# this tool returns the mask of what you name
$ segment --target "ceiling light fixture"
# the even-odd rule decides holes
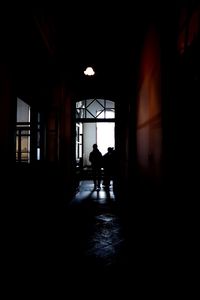
[[[89,76],[93,76],[95,73],[92,67],[87,67],[85,71],[84,72],[85,75]]]

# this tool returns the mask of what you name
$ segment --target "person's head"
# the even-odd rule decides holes
[[[110,154],[113,150],[113,147],[108,147],[108,149],[107,149]]]
[[[93,144],[93,149],[97,149],[98,148],[97,144]]]

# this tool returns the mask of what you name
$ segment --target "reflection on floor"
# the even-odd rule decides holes
[[[150,289],[158,292],[158,285],[165,290],[177,283],[177,274],[184,271],[182,248],[178,247],[180,233],[174,230],[174,226],[170,229],[171,220],[166,212],[160,209],[160,197],[159,202],[137,197],[140,201],[136,202],[132,194],[130,198],[132,205],[122,211],[121,202],[115,199],[112,184],[107,192],[102,186],[99,191],[93,190],[93,181],[81,181],[79,190],[67,207],[42,205],[43,209],[38,205],[34,205],[34,199],[28,207],[24,206],[14,210],[8,210],[9,214],[4,223],[5,238],[3,244],[3,258],[4,264],[3,273],[9,284],[8,290],[15,284],[14,293],[19,289],[20,294],[27,289],[37,295],[43,290],[43,296],[50,294],[53,288],[57,298],[58,291],[62,290],[67,297],[72,290],[74,299],[80,291],[80,285],[84,284],[81,290],[82,294],[87,295],[95,290],[95,296],[101,292],[103,293],[108,289],[117,296],[118,291],[123,291],[125,300],[127,291],[131,291],[135,296],[135,291],[139,289],[140,294],[147,292],[149,295]],[[55,196],[52,192],[52,197],[55,201],[60,199]],[[49,198],[45,198],[46,204]]]
[[[112,183],[109,190],[104,190],[102,187],[99,191],[93,190],[93,185],[92,181],[82,181],[78,192],[70,205],[70,222],[74,229],[71,237],[73,241],[71,244],[73,253],[77,253],[77,257],[74,257],[76,266],[78,262],[79,271],[83,264],[94,271],[106,270],[106,272],[122,266],[125,262],[125,255],[121,253],[124,251],[125,241],[123,234],[123,229],[118,210],[118,206],[115,199],[112,188]],[[76,245],[76,250],[74,250],[74,245]]]
[[[109,190],[108,189],[104,189],[103,186],[102,186],[100,190],[94,190],[94,186],[92,181],[90,180],[83,180],[85,181],[81,181],[79,185],[79,190],[75,197],[72,201],[73,203],[82,202],[86,200],[84,199],[90,198],[90,199],[102,204],[106,204],[110,199],[111,202],[115,202],[115,198],[113,193],[112,182],[111,183]]]

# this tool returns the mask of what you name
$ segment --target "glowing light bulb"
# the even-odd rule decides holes
[[[85,71],[84,72],[85,75],[89,76],[93,76],[95,73],[92,67],[87,67]]]

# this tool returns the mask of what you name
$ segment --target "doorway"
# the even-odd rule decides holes
[[[107,147],[115,147],[115,102],[110,100],[93,98],[95,99],[89,99],[76,102],[76,154],[75,152],[76,160],[76,166],[78,173],[83,172],[85,175],[89,169],[91,165],[89,161],[89,154],[92,150],[93,144],[97,144],[99,149],[103,156],[107,151]]]

